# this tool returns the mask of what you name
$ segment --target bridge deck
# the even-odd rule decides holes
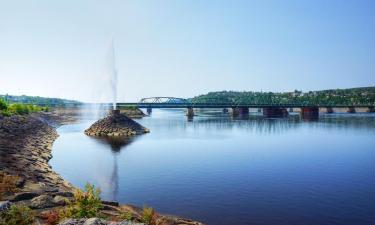
[[[232,108],[236,107],[243,108],[291,108],[314,107],[325,108],[329,107],[336,108],[361,107],[375,107],[372,105],[316,105],[294,104],[241,104],[219,103],[117,103],[117,106],[122,107],[136,106],[139,108]]]

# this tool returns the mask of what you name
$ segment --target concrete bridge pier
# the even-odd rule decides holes
[[[147,108],[147,113],[150,115],[152,112],[152,108]]]
[[[194,115],[194,108],[192,107],[188,107],[187,109],[186,116],[189,117],[194,117],[195,113]]]
[[[234,116],[244,116],[249,115],[249,108],[245,107],[235,107],[231,108],[231,115]]]
[[[347,112],[348,113],[356,113],[356,111],[355,107],[348,107]]]
[[[319,117],[319,107],[302,107],[301,110],[300,114],[301,114],[302,119],[312,120],[320,118]]]
[[[272,118],[273,117],[284,117],[288,116],[289,113],[288,112],[286,108],[270,107],[265,107],[267,108],[263,108],[263,115],[266,117]]]
[[[375,111],[375,107],[371,106],[373,107],[368,107],[367,112],[370,113],[374,113]]]
[[[330,114],[334,112],[332,107],[326,107],[326,113]]]

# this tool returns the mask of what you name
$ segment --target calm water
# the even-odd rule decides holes
[[[312,122],[301,121],[297,115],[284,119],[266,119],[256,115],[241,119],[235,120],[220,112],[201,112],[189,122],[181,110],[154,110],[152,116],[137,120],[144,126],[150,128],[151,133],[121,142],[109,144],[102,140],[85,136],[82,131],[91,124],[87,121],[79,124],[62,126],[58,130],[60,135],[53,147],[53,158],[50,163],[55,170],[76,186],[83,187],[86,182],[94,183],[103,189],[102,197],[106,199],[139,205],[148,205],[154,207],[157,211],[196,219],[213,225],[248,224],[286,225],[301,224],[312,225],[331,224],[375,224],[375,116],[367,114],[355,115],[343,114],[323,115],[318,121]]]

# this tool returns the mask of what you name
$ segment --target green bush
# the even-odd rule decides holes
[[[17,114],[21,115],[28,114],[29,112],[29,108],[28,106],[23,104],[15,103],[10,105],[8,110],[13,114]]]
[[[144,206],[143,209],[141,217],[141,222],[146,224],[149,225],[156,225],[156,221],[157,217],[155,210],[153,208]]]
[[[7,102],[4,100],[0,98],[0,110],[7,110],[8,106]]]
[[[100,192],[101,192],[99,188],[95,188],[95,186],[88,183],[87,183],[85,187],[85,191],[83,191],[79,189],[76,190],[74,194],[74,199],[69,205],[66,210],[62,213],[62,217],[67,218],[86,218],[97,217],[99,213],[99,211],[102,207],[102,205],[100,197]]]
[[[0,225],[32,225],[36,224],[35,221],[35,213],[29,208],[25,206],[21,205],[12,205],[9,210],[2,213],[1,212],[0,219]]]
[[[134,216],[131,212],[127,211],[121,211],[119,216],[117,217],[121,220],[131,221],[134,220]]]

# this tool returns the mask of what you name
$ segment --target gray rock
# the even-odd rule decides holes
[[[30,208],[35,209],[41,209],[48,208],[52,207],[56,205],[54,202],[52,197],[48,195],[43,195],[36,197],[31,200]]]
[[[53,198],[53,202],[57,205],[62,206],[66,205],[69,200],[68,199],[68,198],[61,196],[56,196]]]
[[[98,218],[89,218],[91,219],[87,219],[84,223],[83,225],[104,225],[108,224],[104,221]]]
[[[1,212],[5,211],[9,209],[11,205],[11,202],[7,201],[0,201],[0,212]]]
[[[72,192],[58,192],[56,193],[53,194],[57,196],[69,197],[73,197],[74,196]]]
[[[17,193],[11,201],[14,202],[26,200],[29,200],[38,196],[39,196],[39,194],[35,192],[24,192],[20,193]]]
[[[80,220],[74,219],[68,219],[58,224],[59,225],[84,225],[82,224],[86,221],[83,219],[78,219]]]

